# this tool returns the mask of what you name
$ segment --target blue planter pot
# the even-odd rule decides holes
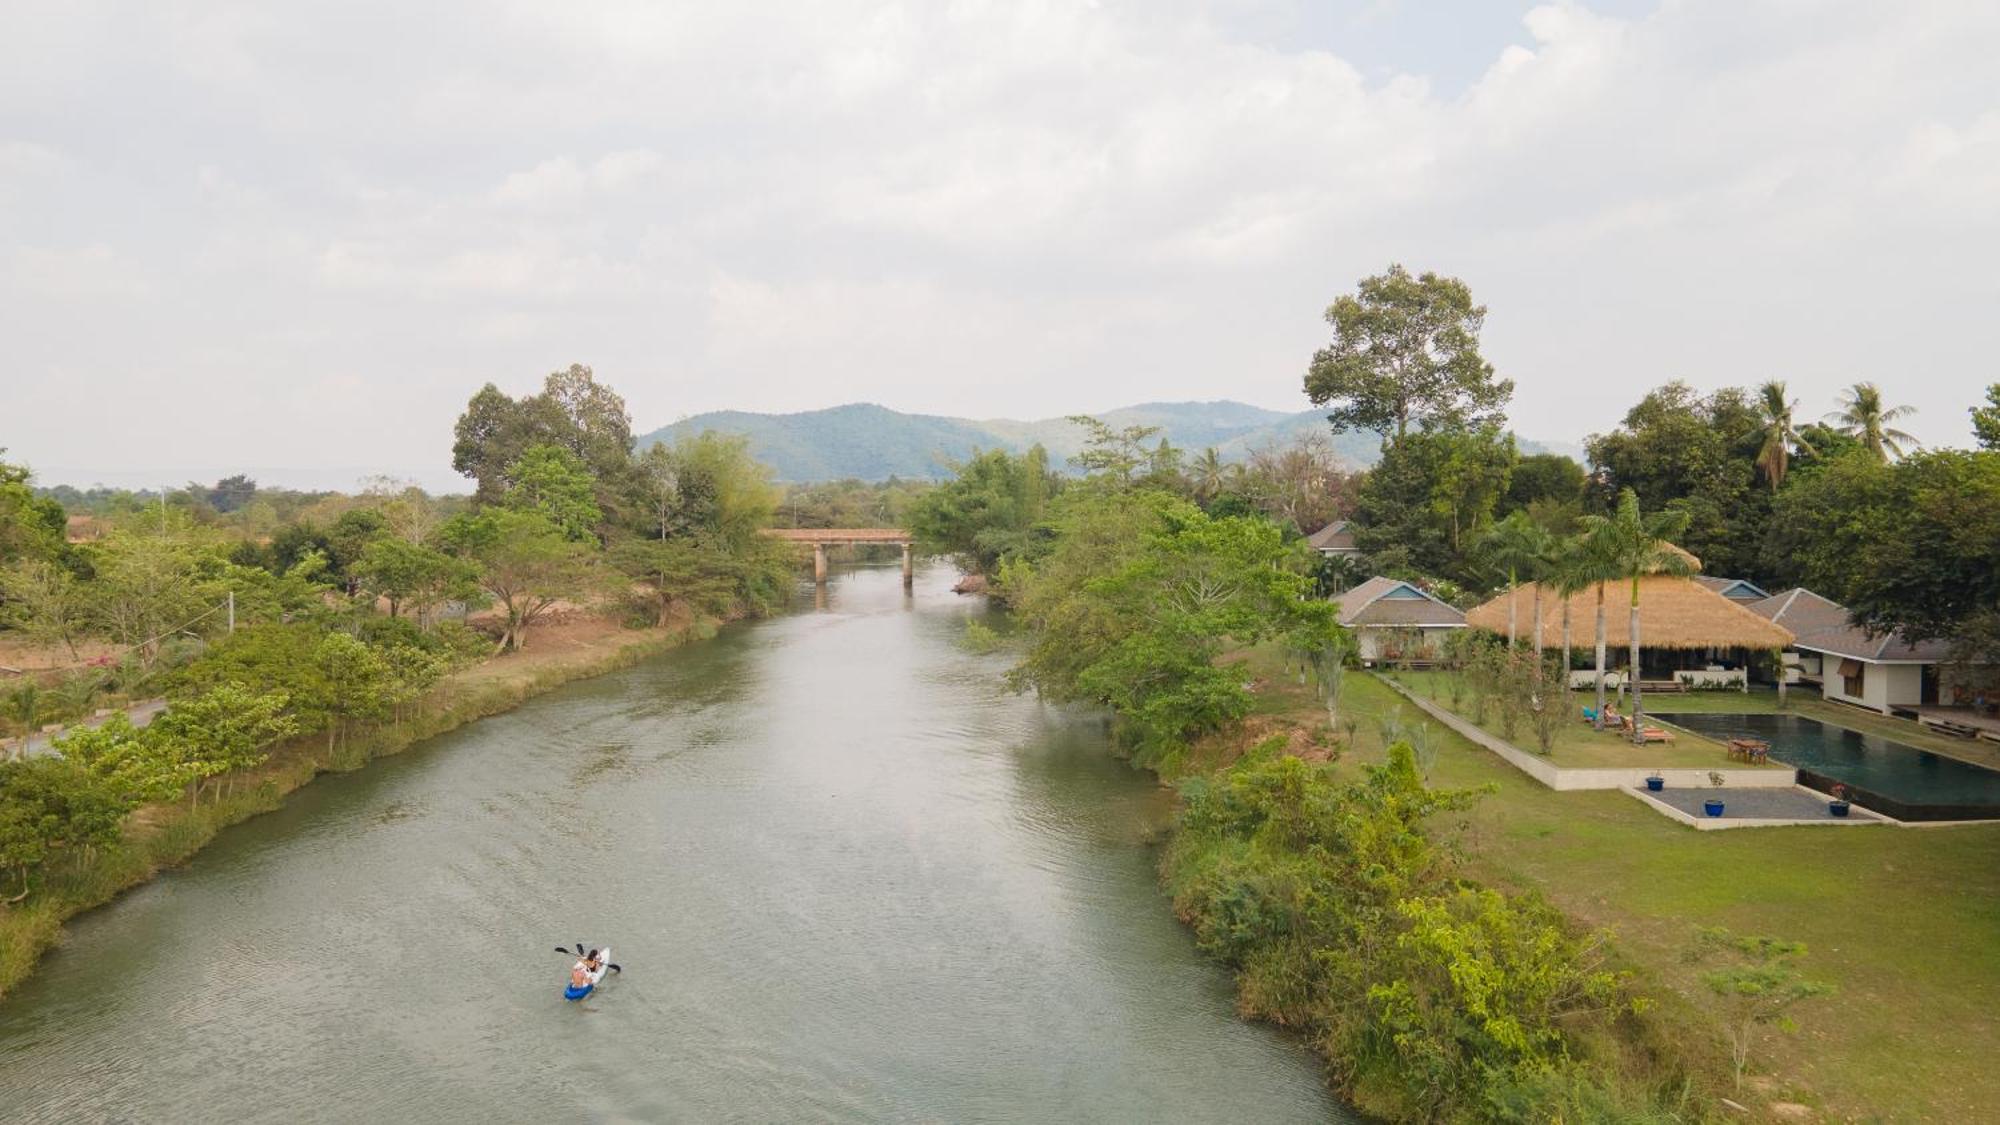
[[[1704,810],[1707,816],[1714,818],[1722,817],[1724,810],[1724,802],[1720,800],[1709,800],[1704,802]]]
[[[1850,811],[1850,802],[1846,801],[1832,801],[1828,806],[1830,814],[1836,817],[1844,818],[1848,816]]]
[[[1648,790],[1654,792],[1659,792],[1663,790],[1664,786],[1664,779],[1659,777],[1647,777],[1646,784]]]

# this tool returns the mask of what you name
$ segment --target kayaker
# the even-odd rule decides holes
[[[586,960],[577,962],[573,967],[571,977],[571,987],[578,989],[585,988],[593,983],[590,975],[594,968],[594,962],[587,958]]]

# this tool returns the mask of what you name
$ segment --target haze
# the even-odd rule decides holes
[[[451,422],[483,381],[517,393],[577,361],[623,392],[642,431],[709,408],[791,411],[859,400],[955,416],[1041,417],[1151,400],[1231,398],[1303,410],[1300,380],[1331,299],[1392,261],[1458,275],[1488,307],[1487,356],[1520,386],[1511,416],[1522,435],[1567,443],[1611,426],[1646,388],[1677,376],[1704,387],[1786,378],[1815,419],[1842,385],[1871,378],[1920,412],[1904,426],[1930,444],[1967,444],[1966,409],[1997,373],[1981,331],[1999,297],[2000,9],[1989,3],[1508,3],[1284,2],[888,5],[455,4],[396,2],[323,5],[12,3],[0,21],[0,439],[49,482],[179,480],[253,467],[277,482],[389,472],[447,485]]]

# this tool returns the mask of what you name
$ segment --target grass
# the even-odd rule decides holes
[[[62,922],[150,879],[160,870],[186,861],[228,826],[280,807],[285,796],[322,773],[351,770],[477,719],[509,710],[527,699],[571,681],[625,667],[683,643],[715,635],[717,622],[698,619],[675,628],[626,631],[609,630],[593,643],[558,652],[527,651],[493,659],[446,678],[408,721],[361,729],[353,733],[330,761],[325,760],[325,740],[319,733],[279,744],[265,764],[239,778],[236,794],[192,809],[179,800],[141,808],[128,820],[124,842],[70,868],[47,873],[33,895],[22,904],[0,908],[0,997],[30,974],[42,954],[60,940]]]
[[[1495,787],[1456,829],[1476,876],[1499,886],[1538,890],[1579,923],[1612,931],[1620,955],[1641,966],[1669,1005],[1686,1013],[1690,1049],[1719,1052],[1722,1031],[1709,1017],[1699,966],[1687,962],[1698,927],[1720,925],[1745,934],[1768,934],[1807,943],[1806,974],[1838,985],[1837,996],[1797,1007],[1798,1034],[1761,1037],[1751,1059],[1765,1098],[1812,1101],[1837,1118],[1894,1121],[2000,1120],[2000,1069],[1990,1066],[1991,1048],[2000,1027],[2000,825],[1849,831],[1802,827],[1703,833],[1675,824],[1617,791],[1550,791],[1444,727],[1432,723],[1435,785]],[[1400,709],[1407,723],[1425,719],[1369,675],[1349,672],[1342,705],[1361,720],[1338,768],[1349,771],[1383,756],[1377,718]],[[1268,722],[1288,713],[1297,723],[1324,725],[1325,712],[1310,690],[1279,674],[1267,674],[1258,705]],[[1828,708],[1846,725],[1864,729],[1847,708],[1796,699],[1793,711],[1817,718]],[[1275,653],[1249,653],[1253,669],[1276,668]],[[1722,697],[1694,693],[1685,700],[1718,703]]]
[[[1546,756],[1552,765],[1563,768],[1617,767],[1731,769],[1754,768],[1728,758],[1721,744],[1686,731],[1674,731],[1674,741],[1637,746],[1614,731],[1597,731],[1581,720],[1580,707],[1593,705],[1595,695],[1572,691],[1566,699],[1558,692],[1550,697],[1551,705],[1563,708],[1566,719],[1557,726],[1552,747]],[[1392,673],[1394,678],[1418,695],[1471,721],[1473,708],[1469,693],[1455,706],[1451,703],[1446,674],[1434,671]],[[1479,726],[1532,754],[1540,751],[1532,725],[1523,717],[1510,738],[1492,714]],[[1740,701],[1742,693],[1690,693],[1672,699],[1707,699],[1727,694]],[[1682,710],[1734,710],[1720,705],[1682,708]]]

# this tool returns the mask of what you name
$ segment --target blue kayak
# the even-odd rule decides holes
[[[611,952],[608,947],[598,951],[599,960],[597,969],[589,975],[589,981],[581,986],[571,984],[565,985],[564,998],[569,1001],[578,1001],[591,994],[609,969]]]

